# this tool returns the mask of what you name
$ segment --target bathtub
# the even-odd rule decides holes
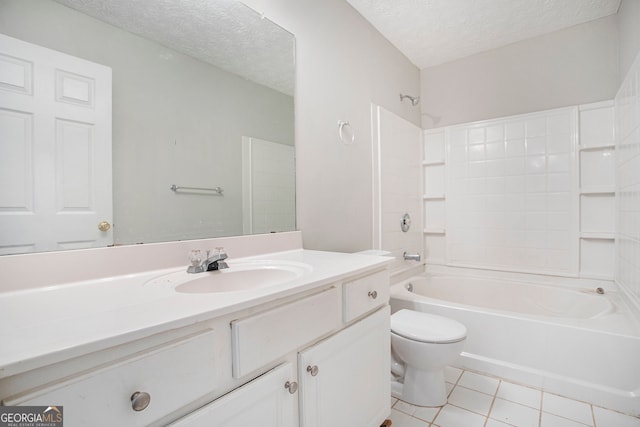
[[[613,283],[607,282],[606,289],[549,283],[539,283],[510,278],[479,277],[428,272],[391,285],[391,311],[405,308],[437,314],[458,320],[467,327],[468,333],[464,351],[454,366],[498,376],[507,380],[634,415],[640,415],[640,329],[621,293],[616,291]],[[585,281],[591,286],[593,281]]]

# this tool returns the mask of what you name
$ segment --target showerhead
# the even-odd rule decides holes
[[[405,99],[409,99],[411,103],[412,106],[416,106],[418,105],[420,101],[420,97],[416,97],[408,95],[400,94],[400,100],[402,101]]]

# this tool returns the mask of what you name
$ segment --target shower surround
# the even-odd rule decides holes
[[[615,193],[613,185],[613,103],[609,101],[458,125],[425,132],[424,190],[425,240],[428,263],[464,267],[612,280],[614,271],[614,213]]]
[[[640,313],[640,54],[632,66],[615,99],[616,135],[616,176],[615,183],[618,202],[616,208],[616,223],[617,227],[616,244],[616,256],[615,277],[620,286],[626,291]]]

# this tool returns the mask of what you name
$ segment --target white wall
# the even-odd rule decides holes
[[[633,64],[640,49],[640,2],[636,0],[622,0],[620,6],[618,13],[619,41],[620,45],[620,81],[624,80]]]
[[[10,36],[113,67],[113,149],[114,239],[117,244],[177,240],[213,236],[242,235],[242,136],[258,137],[292,145],[294,140],[293,101],[291,97],[251,82],[215,67],[89,17],[49,0],[1,0],[0,5],[0,31]],[[225,191],[225,197],[177,194],[169,190],[170,184],[198,187],[222,187]]]
[[[573,105],[613,99],[619,83],[618,66],[617,22],[615,15],[520,42],[441,65],[421,70],[422,127],[426,129]]]
[[[419,94],[419,71],[350,6],[344,0],[244,0],[248,4],[296,35],[296,130],[297,224],[303,233],[305,247],[348,252],[373,248],[372,134],[370,108],[371,101],[419,126],[419,110],[399,101],[399,93]],[[338,120],[349,121],[357,138],[355,144],[345,145],[338,142]]]

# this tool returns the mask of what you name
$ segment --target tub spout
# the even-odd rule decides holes
[[[419,261],[421,260],[421,256],[419,253],[411,254],[407,252],[404,252],[403,255],[404,260],[408,260]]]

